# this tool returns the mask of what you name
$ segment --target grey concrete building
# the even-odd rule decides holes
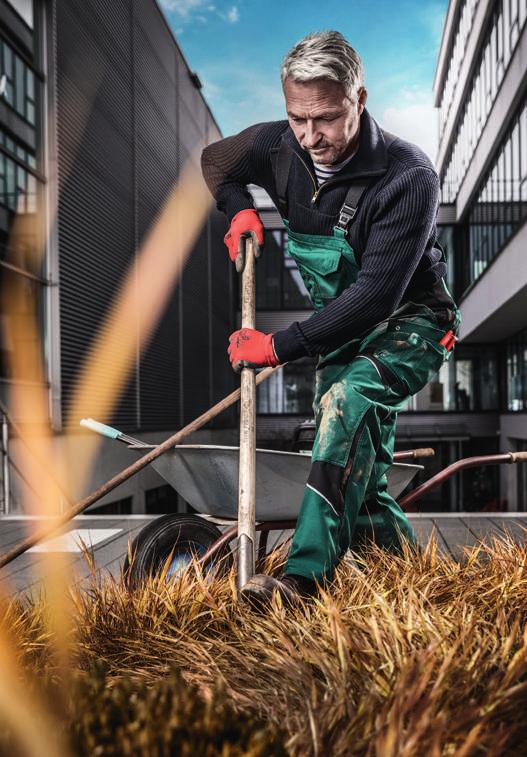
[[[18,292],[16,315],[3,298],[0,311],[2,324],[36,313],[45,376],[14,375],[12,355],[23,347],[4,335],[0,357],[0,395],[4,403],[11,387],[45,396],[56,455],[67,467],[74,457],[82,456],[90,433],[78,428],[79,417],[67,420],[73,389],[83,362],[144,239],[191,156],[198,162],[201,148],[222,135],[202,93],[198,75],[190,68],[156,0],[0,0],[0,275],[4,286]],[[234,322],[233,273],[221,241],[226,230],[225,218],[213,208],[144,353],[138,354],[125,391],[109,422],[135,437],[157,442],[193,419],[234,388],[235,380],[224,350]],[[102,502],[104,512],[163,512],[176,508],[175,493],[149,469],[115,491]],[[14,428],[30,426],[29,401],[7,424],[10,484],[3,487],[3,508],[14,512],[38,494],[28,490],[18,464],[21,442]],[[117,443],[104,440],[95,470],[84,490],[92,488],[135,459],[133,454]],[[219,417],[200,437],[209,440],[231,438],[236,416],[232,411]],[[101,370],[101,383],[111,375],[112,364]],[[89,398],[81,415],[91,416]]]
[[[489,439],[492,430],[501,451],[527,449],[527,230],[525,223],[527,212],[527,2],[523,0],[450,0],[434,82],[435,103],[439,114],[439,143],[437,166],[442,181],[442,203],[439,220],[443,222],[442,237],[451,257],[453,286],[462,310],[461,344],[452,367],[454,386],[445,409],[466,407],[470,412],[469,432],[475,440],[482,433]],[[526,466],[501,466],[498,497],[510,511],[527,509]]]

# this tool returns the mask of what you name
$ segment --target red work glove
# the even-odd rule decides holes
[[[240,372],[243,367],[250,367],[275,366],[280,364],[274,351],[273,340],[273,334],[265,334],[259,331],[252,329],[244,328],[232,333],[229,338],[229,345],[228,352],[232,367],[236,372]]]
[[[235,262],[239,254],[243,262],[244,244],[244,239],[251,235],[256,244],[255,249],[255,256],[259,258],[264,242],[264,230],[262,222],[256,210],[252,209],[247,209],[239,212],[233,217],[229,230],[223,239],[228,249],[230,259]],[[236,269],[241,270],[243,265],[241,267]]]

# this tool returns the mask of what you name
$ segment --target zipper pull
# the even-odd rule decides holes
[[[315,192],[311,200],[311,205],[313,205],[315,204],[319,194],[320,190],[320,188],[318,188]]]

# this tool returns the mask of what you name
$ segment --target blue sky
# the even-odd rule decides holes
[[[196,71],[204,85],[203,93],[224,135],[230,135],[253,123],[286,118],[279,74],[281,59],[300,38],[313,31],[335,29],[343,33],[362,58],[368,95],[367,108],[383,127],[419,145],[434,159],[437,145],[437,116],[433,106],[432,86],[442,29],[449,0],[403,0],[399,2],[384,0],[301,0],[158,0],[192,69]]]

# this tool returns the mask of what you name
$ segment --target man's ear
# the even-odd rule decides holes
[[[363,111],[367,100],[368,91],[363,87],[360,88],[358,101],[359,107],[359,112],[361,115]]]

